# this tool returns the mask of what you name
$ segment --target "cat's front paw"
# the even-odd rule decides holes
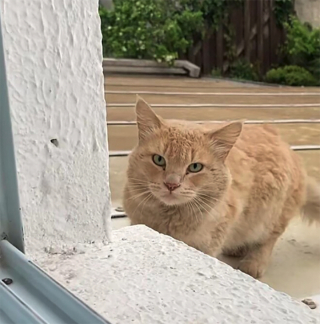
[[[262,277],[266,269],[266,266],[260,262],[259,262],[256,260],[247,260],[243,259],[245,260],[240,261],[238,269],[247,274],[251,276],[256,279]]]

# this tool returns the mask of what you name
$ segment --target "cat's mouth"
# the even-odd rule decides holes
[[[175,194],[175,196],[171,194],[166,194],[168,195],[165,195],[160,198],[163,203],[169,206],[181,204],[181,203],[179,199]]]
[[[160,194],[158,196],[163,203],[169,206],[176,205],[180,205],[188,202],[189,200],[190,202],[190,198],[183,195],[181,195],[181,193],[173,191],[174,192],[166,191],[167,192],[163,192]]]

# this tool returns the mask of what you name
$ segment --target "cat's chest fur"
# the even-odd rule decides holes
[[[216,218],[209,214],[191,213],[188,208],[165,208],[154,201],[150,201],[142,207],[138,206],[135,207],[136,212],[129,215],[132,225],[139,224],[144,224],[158,232],[170,236],[210,255],[216,255],[215,251],[212,247],[212,229],[216,227]]]
[[[141,209],[138,207],[140,214],[132,219],[133,222],[139,221],[143,221],[143,223],[157,231],[164,234],[169,235],[177,239],[183,240],[182,238],[194,233],[197,230],[199,221],[195,218],[190,216],[184,208],[165,208],[162,206],[160,206],[154,202],[150,202]]]

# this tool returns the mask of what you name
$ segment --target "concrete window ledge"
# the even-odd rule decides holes
[[[105,245],[101,243],[95,244],[80,245],[64,252],[51,249],[47,255],[36,256],[35,261],[51,275],[113,324],[141,323],[162,324],[188,323],[193,324],[217,323],[236,324],[260,323],[295,324],[320,323],[319,313],[311,310],[305,305],[280,292],[275,291],[268,286],[238,271],[171,238],[157,233],[144,226],[132,226],[113,232],[113,242]]]

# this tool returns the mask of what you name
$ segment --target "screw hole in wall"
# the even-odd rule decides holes
[[[57,139],[51,139],[50,142],[57,147],[59,146],[59,143]]]

